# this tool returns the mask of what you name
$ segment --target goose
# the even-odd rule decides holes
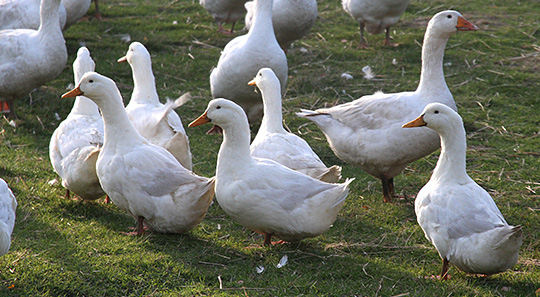
[[[246,11],[243,4],[248,0],[199,0],[200,5],[202,5],[212,16],[215,20],[218,25],[218,32],[223,33],[229,35],[233,33],[235,23],[245,15]],[[223,26],[226,23],[233,23],[230,31],[225,30]]]
[[[40,12],[41,0],[0,0],[0,30],[11,29],[32,29],[37,30],[40,25]],[[60,4],[59,9],[59,22],[62,29],[65,27],[67,17],[65,8],[63,4]]]
[[[286,51],[294,41],[300,39],[309,33],[316,21],[318,14],[317,4],[316,0],[274,0],[273,6],[272,19],[274,31],[278,42],[283,50]],[[254,1],[245,2],[245,6],[247,11],[245,18],[246,30],[250,28],[252,24],[254,10],[253,7]]]
[[[312,121],[321,129],[335,154],[341,159],[358,167],[382,181],[384,202],[390,202],[394,194],[393,178],[403,170],[407,164],[428,155],[440,147],[439,139],[436,133],[427,129],[413,130],[401,129],[401,124],[406,120],[420,113],[426,105],[432,102],[444,103],[457,111],[453,97],[446,84],[443,71],[443,59],[445,47],[449,37],[460,31],[478,30],[476,26],[467,21],[459,12],[448,10],[436,14],[430,21],[427,28],[422,49],[422,65],[420,81],[416,91],[385,94],[380,92],[337,106],[315,110],[303,110],[296,114]]]
[[[288,72],[287,59],[284,52],[276,41],[272,25],[272,0],[256,0],[253,25],[247,34],[235,38],[226,45],[219,59],[217,66],[212,71],[210,77],[211,93],[213,98],[227,98],[234,101],[244,108],[251,123],[261,120],[263,110],[261,95],[255,92],[253,88],[246,84],[255,76],[260,69],[266,67],[270,68],[275,72],[281,83],[281,93],[285,94]]]
[[[250,137],[249,125],[246,114],[241,107],[230,100],[219,98],[210,101],[206,110],[201,116],[189,124],[190,128],[210,122],[221,127],[223,131],[223,139],[217,159],[216,178],[216,199],[223,210],[237,222],[249,229],[265,236],[265,245],[271,244],[271,237],[275,236],[285,241],[298,241],[305,238],[317,236],[329,230],[346,199],[349,191],[349,185],[354,179],[348,179],[342,184],[326,183],[290,169],[272,160],[255,158],[251,156],[249,147]]]
[[[85,95],[98,105],[103,117],[105,130],[104,142],[96,164],[98,177],[104,191],[119,208],[126,211],[137,220],[136,235],[142,235],[144,231],[144,225],[157,232],[166,233],[184,233],[200,223],[205,216],[214,194],[214,178],[209,178],[198,176],[182,166],[170,152],[163,148],[152,144],[139,134],[129,119],[123,105],[120,93],[113,80],[94,72],[87,72],[81,79],[77,87],[63,95],[62,98]]]
[[[11,244],[11,236],[14,228],[16,216],[17,201],[14,195],[4,180],[0,178],[0,256],[7,254],[10,248]]]
[[[273,160],[292,169],[326,182],[333,183],[337,182],[341,177],[341,167],[336,165],[328,168],[320,159],[305,140],[292,133],[288,132],[283,128],[281,89],[279,80],[273,71],[269,68],[262,68],[253,80],[248,83],[251,85],[255,85],[261,90],[264,108],[264,114],[261,125],[256,136],[250,146],[251,156],[258,158],[264,158]]]
[[[408,5],[410,0],[342,0],[342,7],[351,17],[360,23],[360,48],[367,48],[367,43],[364,37],[364,29],[365,29],[372,34],[378,34],[385,30],[386,34],[384,45],[393,46],[398,46],[390,40],[390,27],[398,22]]]
[[[133,42],[130,45],[126,55],[118,60],[119,63],[128,62],[131,67],[133,75],[134,87],[130,102],[125,108],[130,119],[140,134],[152,143],[165,148],[186,168],[192,170],[192,156],[190,151],[189,140],[179,116],[173,109],[184,103],[173,102],[171,101],[166,104],[161,104],[156,90],[155,79],[152,70],[152,64],[150,54],[144,45],[139,42]],[[186,100],[187,94],[178,101]]]
[[[0,30],[0,101],[6,101],[10,110],[11,117],[18,119],[13,105],[15,99],[28,93],[34,89],[56,78],[63,70],[67,61],[67,50],[60,26],[58,25],[60,0],[43,0],[40,12],[40,26],[38,30],[24,29]]]
[[[466,136],[462,120],[458,113],[444,104],[436,103],[428,104],[418,118],[403,125],[404,128],[420,127],[424,126],[438,133],[441,139],[441,152],[437,164],[429,181],[419,192],[415,201],[415,210],[418,222],[423,230],[428,241],[434,245],[443,261],[443,266],[440,278],[446,280],[449,262],[466,273],[489,275],[505,271],[513,267],[517,262],[523,234],[521,226],[510,226],[506,221],[490,195],[472,179],[468,175],[466,171]]]
[[[85,200],[95,200],[105,195],[97,177],[96,168],[96,163],[103,141],[104,130],[103,121],[96,104],[91,100],[83,96],[77,96],[71,111],[64,121],[62,121],[51,137],[49,148],[49,155],[54,171],[60,176],[63,186],[66,190],[66,198],[70,197],[70,190]],[[95,64],[90,55],[89,49],[82,47],[77,51],[77,57],[73,64],[75,83],[76,85],[85,72],[94,71]]]

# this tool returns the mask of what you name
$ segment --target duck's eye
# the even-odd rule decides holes
[[[221,109],[221,106],[217,106],[216,109]]]
[[[94,81],[93,80],[89,80],[89,83],[93,83]]]
[[[447,15],[447,18],[450,19],[452,18],[452,15]]]
[[[439,111],[437,110],[434,111],[435,114],[439,114]]]

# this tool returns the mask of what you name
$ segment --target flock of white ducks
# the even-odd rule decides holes
[[[93,71],[94,64],[86,48],[81,48],[74,64],[76,88],[61,97],[77,97],[72,111],[51,137],[51,162],[66,188],[89,200],[108,194],[114,203],[137,220],[136,234],[141,235],[146,227],[162,233],[183,233],[197,225],[204,218],[214,195],[225,212],[242,225],[265,236],[265,244],[270,244],[272,235],[289,242],[320,235],[331,227],[344,203],[353,178],[337,185],[342,173],[339,166],[326,167],[305,141],[284,129],[282,124],[281,97],[286,87],[287,59],[276,39],[272,19],[272,10],[276,15],[276,26],[285,5],[283,1],[255,0],[253,7],[253,22],[247,34],[234,39],[227,45],[210,77],[212,96],[234,99],[237,103],[222,98],[211,100],[204,114],[191,123],[191,127],[210,122],[223,128],[223,141],[217,159],[216,177],[199,177],[191,171],[192,163],[188,139],[180,119],[173,109],[181,104],[177,102],[160,103],[152,72],[150,55],[144,46],[137,42],[131,44],[127,53],[119,62],[128,61],[133,71],[134,89],[130,103],[124,108],[121,95],[114,81]],[[417,195],[415,205],[418,221],[428,239],[437,249],[443,261],[442,279],[446,278],[449,262],[468,273],[491,274],[508,270],[516,263],[522,239],[521,227],[508,225],[489,194],[468,177],[465,168],[465,132],[452,96],[445,82],[442,67],[444,51],[448,38],[459,30],[477,30],[456,11],[444,11],[435,15],[428,25],[422,50],[422,73],[417,91],[392,94],[377,93],[342,105],[314,111],[303,110],[299,115],[314,121],[323,131],[337,156],[382,180],[385,201],[390,201],[394,194],[393,179],[407,164],[432,152],[442,145],[442,151],[432,177]],[[12,105],[15,98],[55,77],[65,65],[67,54],[59,23],[60,0],[42,0],[39,30],[6,30],[0,32],[0,98]],[[6,253],[10,245],[17,201],[5,183],[0,179],[0,252]],[[389,26],[396,22],[409,1],[393,1],[396,9],[380,17],[376,32],[386,28],[389,44]],[[257,136],[250,146],[249,120],[258,120],[264,108],[264,116]],[[346,1],[342,3],[351,13],[357,7],[370,8],[366,1]],[[213,14],[220,27],[225,22],[233,22],[241,17]],[[355,16],[368,31],[375,22]],[[210,12],[218,2],[200,0]],[[308,8],[316,5],[315,1],[297,1]],[[261,94],[256,94],[249,85],[257,85]],[[312,19],[314,13],[305,11],[306,19]],[[33,76],[44,71],[49,70],[44,77]],[[433,129],[402,129],[423,126]],[[419,119],[402,124],[419,114]],[[286,49],[290,43],[284,41],[281,46]],[[20,48],[13,48],[14,43],[23,44]],[[18,65],[29,62],[35,67]]]

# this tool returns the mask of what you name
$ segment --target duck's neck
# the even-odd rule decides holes
[[[86,97],[82,96],[77,96],[73,107],[70,113],[71,114],[85,115],[92,116],[98,116],[100,115],[98,107],[93,101]]]
[[[264,106],[264,114],[260,128],[260,130],[275,133],[284,133],[286,132],[283,127],[282,105],[280,89],[279,87],[275,88],[269,88],[263,92],[262,91],[262,95]]]
[[[62,31],[60,27],[59,16],[59,10],[60,0],[42,0],[40,8],[40,27],[38,28],[38,32],[41,36],[50,35],[59,35],[63,37]]]
[[[461,125],[457,125],[446,131],[439,132],[441,139],[441,153],[431,179],[440,181],[441,180],[451,180],[458,183],[465,183],[471,181],[466,171],[466,134],[461,121]]]
[[[223,139],[218,156],[217,163],[217,174],[225,172],[229,169],[234,168],[238,168],[238,166],[244,166],[253,162],[250,151],[250,134],[249,125],[246,118],[242,123],[237,123],[237,125],[223,126]]]
[[[250,30],[247,35],[249,39],[258,39],[262,42],[267,42],[268,38],[272,37],[275,39],[274,31],[272,21],[272,12],[273,0],[255,0],[255,7],[253,19],[253,24]]]
[[[426,92],[433,94],[442,95],[441,93],[447,93],[445,95],[451,94],[446,84],[443,69],[443,60],[445,48],[449,38],[448,36],[442,36],[435,34],[429,26],[425,34],[424,42],[422,48],[422,64],[420,82],[418,86],[417,92]]]
[[[132,65],[131,66],[133,74],[134,88],[131,100],[137,103],[151,103],[158,104],[159,100],[155,83],[155,78],[153,74],[151,62],[152,61],[148,60],[143,63],[139,62],[136,66]]]
[[[128,117],[128,116],[124,109],[120,92],[117,89],[110,92],[109,96],[115,96],[114,100],[111,98],[99,98],[99,105],[104,123],[104,130],[105,134],[104,141],[104,147],[115,146],[120,143],[125,145],[138,144],[146,141],[138,132]]]

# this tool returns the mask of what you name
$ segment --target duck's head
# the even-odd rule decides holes
[[[255,85],[260,89],[264,89],[271,86],[275,88],[277,85],[277,90],[281,88],[279,79],[278,78],[275,74],[272,69],[268,68],[261,68],[258,72],[256,76],[249,83],[248,81],[248,85],[254,86]]]
[[[240,106],[233,102],[227,99],[219,98],[210,101],[206,110],[203,114],[189,124],[188,127],[195,127],[203,124],[210,123],[222,127],[225,131],[229,127],[233,125],[238,125],[239,123],[243,123],[248,127],[248,122],[247,117],[244,111]]]
[[[148,51],[144,45],[142,43],[138,42],[135,42],[131,43],[125,56],[118,59],[117,62],[120,63],[127,62],[131,65],[140,61],[143,62],[150,62],[150,55]]]
[[[440,132],[451,127],[455,125],[462,124],[462,120],[458,113],[446,105],[439,103],[432,103],[427,105],[420,116],[412,121],[407,123],[402,126],[404,128],[420,127],[425,126],[434,130],[437,132]]]
[[[74,97],[79,96],[85,96],[93,100],[98,105],[107,98],[113,97],[115,91],[119,96],[119,92],[114,81],[109,78],[99,74],[95,72],[86,72],[81,78],[79,83],[77,87],[70,91],[62,95],[62,98]]]
[[[442,35],[452,35],[460,31],[473,31],[478,30],[477,26],[471,23],[466,19],[459,12],[452,10],[448,10],[437,13],[433,16],[428,25],[428,31],[432,32],[436,32]]]
[[[80,47],[77,53],[77,57],[73,64],[74,72],[77,76],[77,80],[80,80],[80,78],[83,74],[87,72],[94,71],[95,67],[95,63],[91,58],[89,50],[85,47]]]

